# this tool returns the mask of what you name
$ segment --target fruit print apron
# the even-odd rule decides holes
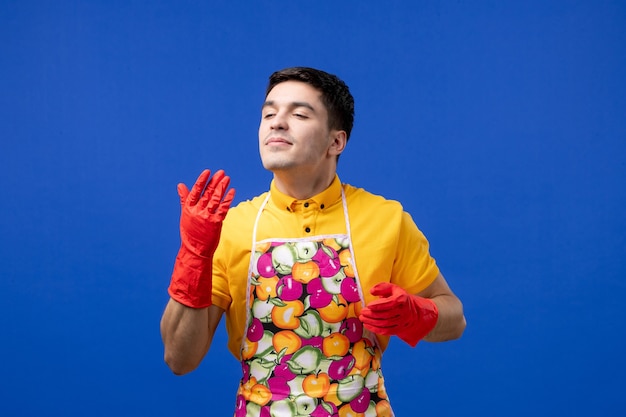
[[[243,374],[237,394],[235,417],[293,417],[300,416],[323,417],[389,417],[393,415],[385,390],[383,377],[380,365],[382,352],[373,333],[364,328],[358,317],[364,299],[355,266],[345,194],[342,189],[342,201],[347,233],[292,239],[276,239],[256,241],[257,227],[263,210],[269,199],[269,193],[259,210],[254,224],[252,253],[249,271],[247,310],[247,324],[242,342],[241,359]]]

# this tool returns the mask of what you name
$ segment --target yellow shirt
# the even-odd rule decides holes
[[[399,203],[340,182],[337,175],[332,184],[323,192],[307,200],[296,200],[278,191],[273,181],[270,187],[270,198],[259,220],[256,240],[312,237],[321,235],[342,234],[347,233],[341,196],[342,186],[346,197],[356,267],[367,305],[374,297],[369,294],[369,289],[377,283],[385,281],[399,285],[411,294],[418,293],[430,285],[439,274],[439,269],[430,254],[427,240]],[[229,335],[228,348],[238,360],[247,317],[246,304],[248,276],[254,224],[258,211],[268,193],[264,193],[229,210],[224,222],[219,246],[214,256],[213,269],[213,303],[226,311],[226,327]],[[378,336],[382,349],[387,346],[389,337]]]

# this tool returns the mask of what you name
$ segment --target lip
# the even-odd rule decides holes
[[[265,141],[265,145],[292,145],[291,141],[283,137],[277,137],[273,136],[268,138]]]

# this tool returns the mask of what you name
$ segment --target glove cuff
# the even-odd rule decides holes
[[[397,334],[399,338],[408,344],[413,347],[433,330],[436,325],[438,318],[438,309],[436,305],[432,300],[414,295],[410,295],[410,300],[415,314],[414,323],[403,331]]]
[[[204,257],[196,254],[187,249],[185,245],[182,245],[177,255],[168,292],[171,298],[188,307],[195,308],[204,308],[212,305],[212,257]]]

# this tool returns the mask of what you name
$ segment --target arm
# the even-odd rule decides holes
[[[466,321],[463,312],[463,307],[461,302],[451,290],[443,276],[440,273],[430,286],[416,295],[418,296],[432,300],[436,305],[439,313],[437,323],[434,328],[423,340],[431,342],[439,342],[457,339],[461,337],[466,326]]]
[[[176,259],[168,292],[171,298],[167,305],[161,320],[161,334],[165,349],[165,361],[174,373],[180,375],[194,370],[199,364],[208,351],[215,331],[224,311],[220,308],[212,305],[212,278],[213,256],[219,242],[222,224],[234,196],[234,189],[226,191],[230,180],[223,171],[219,171],[210,179],[210,171],[204,170],[190,192],[184,184],[177,185],[181,204],[181,217],[180,224],[181,246]]]
[[[165,350],[164,359],[174,374],[181,375],[195,370],[208,351],[215,332],[224,311],[215,305],[198,309],[188,307],[170,298],[162,317],[160,327]]]

